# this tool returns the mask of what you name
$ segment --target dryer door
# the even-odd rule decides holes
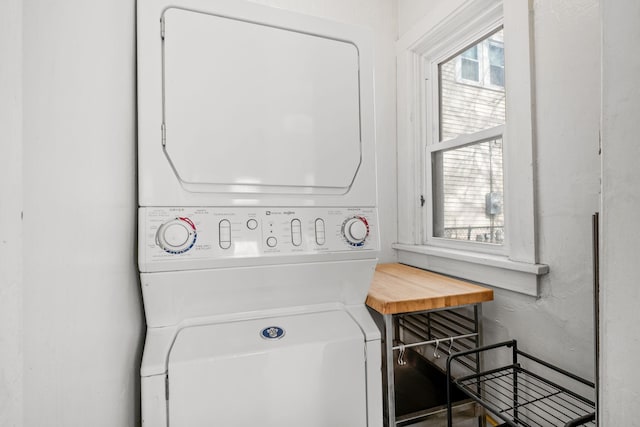
[[[181,330],[170,353],[168,373],[169,383],[169,426],[174,427],[249,426],[276,427],[366,427],[365,341],[360,328],[344,311],[327,312],[191,327]]]
[[[190,191],[343,194],[349,190],[359,169],[362,155],[361,146],[359,52],[353,43],[274,26],[223,16],[170,7],[163,14],[163,119],[165,132],[163,147],[165,155],[182,186]]]

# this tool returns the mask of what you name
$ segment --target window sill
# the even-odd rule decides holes
[[[403,244],[396,243],[391,246],[398,252],[398,261],[402,263],[465,279],[532,296],[539,296],[538,278],[549,271],[549,265],[520,262],[511,260],[504,256],[486,254],[428,246]]]

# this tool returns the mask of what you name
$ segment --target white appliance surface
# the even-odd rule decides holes
[[[142,425],[148,427],[249,426],[382,427],[382,401],[380,335],[363,302],[375,270],[379,245],[376,185],[372,35],[370,30],[241,0],[137,0],[138,176],[139,180],[138,249],[147,333],[141,369]],[[275,333],[275,338],[263,338],[260,331]]]
[[[244,264],[248,265],[325,260],[371,258],[380,247],[377,226],[377,210],[372,208],[240,208],[175,207],[171,208],[139,208],[139,264],[142,272],[197,269]]]
[[[238,0],[142,0],[138,3],[138,110],[139,206],[375,206],[375,134],[373,100],[373,64],[370,33],[365,29]]]
[[[170,354],[168,363],[169,425],[196,427],[204,426],[325,427],[363,427],[367,426],[365,347],[363,332],[345,311],[330,311],[185,328],[179,332]],[[272,339],[265,339],[260,331],[279,328]],[[277,337],[281,330],[285,335]]]
[[[345,194],[355,177],[360,161],[359,57],[356,46],[348,42],[216,15],[169,7],[164,13],[164,100],[165,150],[178,178],[186,189],[199,184],[322,188]]]
[[[147,327],[160,328],[179,324],[190,319],[206,319],[212,316],[228,316],[237,313],[249,316],[256,312],[281,308],[304,307],[310,308],[314,305],[336,303],[347,305],[363,305],[375,270],[376,258],[358,260],[271,265],[168,272],[142,273],[141,280]]]

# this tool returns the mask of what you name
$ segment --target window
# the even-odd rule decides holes
[[[494,38],[489,40],[488,45],[489,78],[489,84],[493,86],[504,87],[504,49],[503,42]]]
[[[548,266],[537,263],[535,231],[532,108],[529,19],[529,3],[495,0],[466,0],[462,7],[446,4],[438,10],[439,16],[427,16],[398,41],[398,226],[398,243],[394,244],[400,262],[531,295],[538,295],[538,277],[548,272]]]
[[[458,80],[463,81],[470,81],[480,83],[480,64],[478,52],[478,46],[473,46],[461,54],[458,63],[459,69],[458,76]]]
[[[502,245],[504,241],[503,178],[502,137],[459,147],[433,152],[433,163],[433,231],[434,237],[447,239],[487,243],[495,245]]]
[[[433,80],[437,86],[431,89],[439,94],[439,109],[425,109],[425,114],[438,114],[439,131],[437,135],[427,140],[427,151],[431,159],[432,236],[437,238],[503,245],[505,235],[503,206],[502,202],[504,189],[502,134],[505,122],[504,57],[504,48],[494,52],[493,61],[490,61],[493,43],[497,40],[503,41],[503,30],[499,28],[453,57],[437,63],[438,80]],[[501,90],[497,91],[487,87],[496,86],[492,82],[502,82]],[[470,77],[476,77],[477,86],[466,84]],[[492,71],[499,65],[503,66],[497,72]],[[487,64],[483,69],[480,64]]]
[[[504,50],[503,31],[501,30],[474,45],[469,47],[452,61],[449,65],[449,69],[455,69],[455,82],[487,87],[499,90],[504,90]]]

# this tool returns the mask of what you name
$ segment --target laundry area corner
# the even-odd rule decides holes
[[[145,0],[79,1],[5,0],[0,25],[0,126],[3,130],[0,181],[0,427],[99,427],[296,426],[323,427],[559,425],[635,426],[638,376],[634,356],[640,345],[628,327],[637,322],[638,228],[634,225],[640,203],[636,162],[640,106],[639,6],[633,0]]]

